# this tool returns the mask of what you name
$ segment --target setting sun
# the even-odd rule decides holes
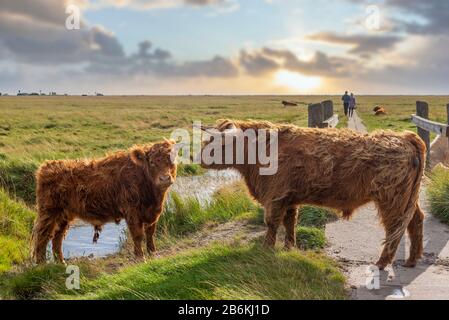
[[[319,87],[321,83],[321,79],[319,77],[311,76],[305,76],[299,73],[285,70],[281,70],[275,74],[275,83],[280,86],[299,91],[303,92],[303,91],[315,89]]]

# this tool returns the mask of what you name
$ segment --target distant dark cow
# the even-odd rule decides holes
[[[264,166],[258,161],[254,164],[201,164],[207,168],[220,169],[233,168],[239,171],[243,177],[253,197],[265,207],[265,220],[268,230],[265,239],[265,246],[274,247],[278,228],[282,222],[286,230],[285,247],[290,248],[296,245],[295,228],[298,206],[304,204],[317,205],[341,210],[345,218],[350,218],[355,209],[373,200],[379,210],[379,216],[386,232],[384,249],[377,264],[380,269],[391,263],[403,234],[408,230],[411,239],[410,256],[405,266],[414,267],[423,252],[423,214],[418,204],[419,190],[425,164],[426,147],[422,140],[413,132],[397,133],[390,131],[378,131],[371,134],[360,134],[351,130],[301,128],[291,125],[278,125],[262,121],[241,121],[221,120],[214,128],[202,128],[222,140],[222,150],[217,154],[222,154],[221,163],[225,163],[226,150],[231,149],[234,153],[238,150],[235,141],[241,141],[242,131],[263,129],[278,131],[278,171],[273,175],[261,175],[259,169]],[[248,141],[243,148],[246,160],[248,157]],[[211,138],[204,147],[213,142],[216,138]],[[256,140],[261,140],[257,134]]]
[[[146,233],[147,249],[149,253],[155,251],[154,236],[157,222],[162,211],[167,191],[176,178],[176,166],[171,160],[175,148],[173,140],[151,145],[136,146],[125,152],[118,152],[101,159],[91,160],[70,160],[48,161],[39,168],[36,174],[37,182],[37,198],[38,216],[35,222],[32,236],[33,246],[33,258],[38,264],[45,261],[47,243],[52,238],[52,249],[56,261],[63,263],[62,241],[72,221],[77,218],[91,224],[95,227],[94,243],[103,225],[109,222],[118,222],[122,219],[126,220],[134,245],[134,253],[137,258],[144,258],[141,244]]]
[[[298,104],[293,102],[285,101],[286,100],[282,101],[282,103],[284,107],[291,106],[298,106]]]

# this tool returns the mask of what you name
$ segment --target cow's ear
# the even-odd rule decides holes
[[[143,150],[139,148],[134,148],[131,152],[131,158],[134,163],[138,165],[143,165],[145,158],[145,154]]]

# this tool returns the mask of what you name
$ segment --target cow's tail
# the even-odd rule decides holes
[[[413,133],[407,133],[404,138],[414,146],[415,152],[411,159],[411,164],[410,166],[411,170],[415,172],[415,175],[412,182],[410,194],[405,210],[397,223],[395,232],[388,237],[385,241],[385,245],[400,241],[414,215],[419,204],[419,197],[421,181],[425,170],[427,149],[425,144],[421,138]]]

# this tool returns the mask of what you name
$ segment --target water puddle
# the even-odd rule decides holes
[[[118,225],[111,223],[104,226],[103,230],[96,244],[92,242],[94,232],[92,226],[83,224],[72,226],[69,231],[63,243],[63,249],[65,258],[82,257],[103,257],[114,253],[118,251],[125,238],[126,223],[123,221]],[[239,173],[233,170],[225,170],[221,171],[209,170],[203,176],[182,177],[178,177],[171,189],[172,192],[176,192],[183,197],[195,197],[199,199],[200,203],[204,203],[210,200],[214,192],[225,185],[235,182],[241,179]]]

